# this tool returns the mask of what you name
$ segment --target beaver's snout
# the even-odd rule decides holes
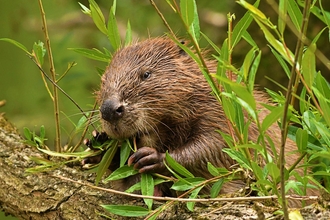
[[[102,119],[103,119],[111,123],[113,123],[117,121],[124,116],[125,108],[122,102],[121,103],[118,99],[114,98],[115,99],[108,99],[103,102],[100,108],[101,115]]]

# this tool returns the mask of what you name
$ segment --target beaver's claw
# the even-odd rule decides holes
[[[165,153],[161,153],[156,150],[156,149],[148,147],[143,147],[139,149],[133,154],[132,154],[128,160],[128,165],[134,164],[134,168],[138,170],[139,170],[140,173],[148,172],[146,173],[161,173],[163,174],[166,170],[166,168],[163,162],[163,161],[165,157]]]

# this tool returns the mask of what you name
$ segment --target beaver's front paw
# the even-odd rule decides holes
[[[146,173],[159,173],[163,174],[166,170],[166,168],[163,162],[163,161],[165,157],[165,153],[161,153],[156,150],[156,149],[148,147],[143,147],[139,149],[133,154],[132,154],[128,160],[128,165],[134,164],[134,168],[138,170],[139,170],[140,173],[148,172]]]
[[[100,146],[108,140],[110,140],[109,139],[106,133],[104,132],[99,133],[98,131],[94,130],[92,133],[92,139],[85,139],[84,142],[85,145],[92,150],[99,150],[94,146]],[[91,157],[86,158],[83,160],[82,161],[82,165],[89,164],[95,164],[99,163],[102,159],[104,152],[99,155]]]

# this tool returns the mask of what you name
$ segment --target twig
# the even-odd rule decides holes
[[[128,193],[111,189],[96,186],[91,184],[78,181],[66,177],[55,175],[51,175],[52,177],[62,179],[62,180],[70,182],[89,187],[94,189],[112,193],[136,198],[141,198],[152,199],[160,201],[167,201],[188,202],[202,202],[223,201],[230,201],[234,202],[243,201],[253,201],[272,200],[277,199],[279,198],[275,195],[271,196],[257,196],[245,197],[223,198],[219,198],[199,199],[181,198],[169,197],[147,196],[138,194]],[[303,196],[288,195],[284,198],[290,199],[297,200],[317,200],[319,196]]]
[[[297,66],[301,61],[302,54],[303,50],[302,36],[306,35],[308,20],[305,19],[309,17],[308,16],[311,2],[311,0],[306,0],[304,9],[302,25],[299,38],[296,45],[295,56],[294,62],[291,71],[291,75],[288,86],[286,96],[286,101],[284,107],[284,111],[282,120],[281,131],[281,137],[280,160],[280,172],[281,180],[280,184],[281,186],[280,190],[281,194],[284,219],[289,219],[288,208],[286,203],[285,184],[285,147],[288,130],[288,125],[289,121],[287,120],[289,105],[292,104],[293,98],[292,94],[295,90],[293,88],[297,82],[297,76],[296,72]]]
[[[51,47],[50,40],[48,33],[48,30],[46,21],[45,12],[42,4],[42,0],[38,0],[42,19],[43,24],[42,28],[45,36],[46,44],[50,67],[50,71],[51,75],[53,81],[56,82],[56,76],[54,64]],[[61,152],[61,147],[60,126],[59,114],[58,93],[57,88],[53,83],[53,100],[54,110],[55,122],[56,130],[55,147],[57,152]]]
[[[172,36],[176,38],[176,36],[171,28],[167,22],[165,18],[158,8],[154,1],[152,0],[150,0],[151,5],[153,6],[160,17],[164,23],[164,24],[170,32]]]

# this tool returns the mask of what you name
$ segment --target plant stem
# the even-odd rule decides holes
[[[303,18],[300,34],[296,46],[295,55],[295,59],[291,71],[291,75],[288,86],[286,95],[286,99],[282,121],[281,130],[281,137],[280,160],[280,171],[281,181],[280,186],[281,184],[280,192],[281,190],[282,206],[284,215],[284,219],[289,219],[288,212],[288,208],[286,203],[285,194],[285,147],[288,130],[289,121],[287,117],[288,117],[288,110],[290,105],[294,99],[292,93],[295,92],[294,87],[298,83],[297,79],[296,68],[297,70],[297,65],[301,63],[303,49],[304,45],[303,43],[302,36],[305,36],[306,30],[307,32],[308,17],[311,0],[306,0],[305,3]]]
[[[176,35],[175,34],[168,23],[163,15],[160,11],[157,6],[153,0],[150,0],[151,5],[153,6],[163,22],[164,22],[164,24],[170,32],[172,36],[176,38]]]
[[[53,81],[56,82],[56,75],[55,70],[52,53],[49,35],[48,34],[48,30],[46,21],[45,12],[42,4],[42,0],[38,0],[41,15],[43,24],[42,28],[45,36],[46,44],[50,67],[50,73]],[[58,93],[57,88],[54,84],[53,87],[53,103],[54,107],[55,125],[56,129],[55,134],[56,135],[55,140],[55,148],[57,152],[61,152],[60,125],[59,114]]]

